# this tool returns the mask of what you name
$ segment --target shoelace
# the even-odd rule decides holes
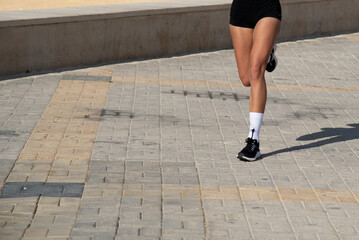
[[[252,151],[255,151],[253,150],[257,147],[256,146],[254,143],[255,139],[254,141],[253,137],[255,130],[255,129],[252,129],[252,136],[251,138],[247,138],[246,140],[247,146],[246,144],[245,149]]]
[[[250,138],[247,138],[246,141],[247,145],[246,143],[245,149],[253,152],[255,150],[256,146],[254,143],[254,139]]]
[[[246,141],[247,145],[246,143],[245,149],[248,151],[253,151],[254,147],[255,147],[254,142],[255,141],[251,138],[247,138]]]

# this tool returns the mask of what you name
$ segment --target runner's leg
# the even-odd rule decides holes
[[[250,112],[264,113],[266,103],[267,95],[266,85],[264,75],[267,63],[268,57],[273,47],[276,38],[279,33],[280,27],[280,22],[277,18],[267,17],[262,19],[257,23],[253,32],[253,45],[250,54],[250,82],[251,86],[250,99]]]
[[[230,31],[232,39],[235,54],[237,66],[239,77],[244,86],[250,87],[250,71],[249,73],[250,65],[250,56],[252,47],[253,39],[253,29],[249,28],[238,27],[236,26],[230,25]]]

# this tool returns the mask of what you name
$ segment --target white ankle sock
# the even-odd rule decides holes
[[[250,128],[248,136],[250,138],[256,139],[259,143],[259,136],[260,130],[262,123],[263,115],[264,115],[263,113],[251,112],[250,113]],[[254,133],[253,131],[254,128]],[[252,136],[253,134],[253,138]]]

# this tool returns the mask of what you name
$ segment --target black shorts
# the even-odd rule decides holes
[[[241,27],[250,28],[254,29],[255,26],[259,20],[265,17],[272,17],[281,20],[282,15],[281,14],[281,6],[279,0],[233,0],[231,7],[230,16],[230,24],[236,26]]]

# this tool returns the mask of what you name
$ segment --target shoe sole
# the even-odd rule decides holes
[[[245,156],[241,154],[240,154],[236,157],[243,161],[255,161],[259,159],[261,155],[260,151],[258,151],[255,157],[251,158]]]

